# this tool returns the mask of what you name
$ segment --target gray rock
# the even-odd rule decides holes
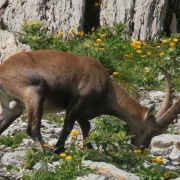
[[[123,179],[123,178],[127,180],[140,180],[139,177],[136,176],[130,173],[128,173],[122,170],[117,168],[113,165],[103,162],[94,162],[87,160],[89,161],[84,161],[82,162],[83,164],[88,166],[92,168],[92,169],[96,169],[97,170],[98,168],[98,172],[103,172],[101,173],[105,172],[103,173],[107,172],[111,174],[115,177],[118,177]]]
[[[173,161],[175,161],[180,162],[180,150],[177,148],[173,148],[172,152],[170,153],[169,158]]]
[[[34,141],[31,139],[23,139],[23,143],[26,147],[30,147],[34,146]]]
[[[39,171],[47,169],[47,167],[45,163],[44,162],[40,162],[36,164],[35,165],[33,168],[35,171]]]
[[[165,148],[173,146],[178,148],[179,150],[180,148],[180,135],[166,134],[161,134],[163,135],[156,136],[152,139],[151,144],[151,146],[159,148]]]
[[[11,56],[19,52],[24,51],[29,51],[31,50],[30,46],[22,44],[15,38],[14,34],[7,31],[0,30],[0,63],[1,63]]]
[[[21,166],[22,160],[26,153],[25,151],[16,151],[14,152],[9,152],[5,153],[1,159],[1,161],[2,165],[6,166],[10,165],[15,166],[19,166],[17,167]]]

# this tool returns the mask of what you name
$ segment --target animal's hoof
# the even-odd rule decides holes
[[[57,154],[59,154],[63,152],[65,152],[65,150],[64,145],[61,145],[57,147],[54,147],[53,152]]]

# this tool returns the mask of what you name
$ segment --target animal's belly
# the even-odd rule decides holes
[[[64,105],[60,102],[58,103],[52,101],[48,101],[48,100],[44,102],[43,107],[43,114],[50,113],[55,113],[63,111],[66,109]]]

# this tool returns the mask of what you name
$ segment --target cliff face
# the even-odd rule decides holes
[[[0,24],[6,25],[10,31],[20,31],[22,25],[24,21],[32,21],[39,20],[44,22],[48,27],[49,31],[57,31],[61,30],[67,32],[71,27],[75,27],[75,31],[82,31],[87,17],[85,13],[85,6],[90,3],[93,8],[93,3],[97,2],[100,6],[99,10],[100,10],[98,18],[100,26],[109,25],[113,25],[114,22],[124,22],[127,26],[127,30],[130,31],[134,39],[146,40],[149,39],[157,39],[161,34],[163,29],[163,25],[166,14],[167,4],[167,0],[126,0],[93,0],[91,1],[85,0],[32,0],[34,1],[27,0],[0,0]],[[93,14],[89,16],[89,20],[96,21]]]
[[[59,0],[32,0],[34,1],[28,0],[0,0],[0,20],[1,24],[7,25],[9,30],[12,31],[20,31],[22,23],[26,21],[42,21],[47,25],[49,30],[52,31],[57,30],[68,31],[70,27],[74,27],[76,29],[75,30],[79,31],[83,29],[83,22],[84,4],[84,0],[71,0],[67,1]]]

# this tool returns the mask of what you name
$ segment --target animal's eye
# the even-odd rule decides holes
[[[154,130],[156,129],[153,129],[150,131],[151,135],[154,135],[156,131]]]

